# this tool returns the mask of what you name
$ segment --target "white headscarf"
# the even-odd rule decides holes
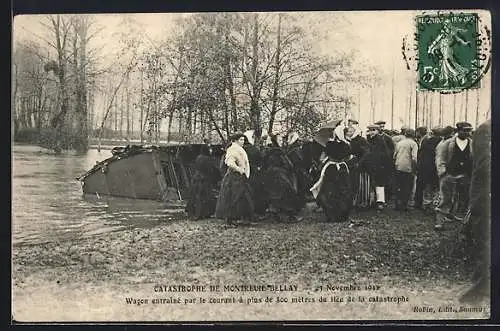
[[[255,141],[255,139],[254,135],[255,131],[253,130],[249,130],[245,132],[244,133],[245,137],[246,137],[251,145],[254,145]]]
[[[296,132],[294,131],[290,133],[288,137],[288,145],[290,145],[297,141],[299,138],[299,134]]]
[[[354,130],[353,134],[350,139],[351,140],[356,137],[358,136],[362,136],[362,131],[359,127],[355,126],[352,127]]]
[[[334,129],[335,137],[338,139],[346,143],[350,143],[346,140],[344,133],[344,129],[347,127],[346,122],[347,121],[343,121]]]

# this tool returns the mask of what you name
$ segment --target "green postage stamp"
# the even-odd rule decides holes
[[[420,15],[416,16],[416,29],[417,57],[418,63],[417,67],[419,88],[423,90],[429,90],[445,92],[457,92],[467,89],[478,88],[482,77],[489,67],[490,53],[490,30],[481,31],[479,16],[475,13],[451,13],[443,13]]]

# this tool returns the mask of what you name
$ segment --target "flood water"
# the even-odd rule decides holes
[[[68,240],[136,227],[148,227],[171,221],[183,216],[183,207],[181,203],[168,203],[154,201],[83,195],[81,185],[75,178],[92,168],[96,161],[101,161],[111,156],[111,151],[90,149],[85,155],[77,155],[73,153],[56,156],[37,146],[21,145],[12,145],[12,245],[18,245]]]

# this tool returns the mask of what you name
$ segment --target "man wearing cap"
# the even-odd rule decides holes
[[[462,209],[468,201],[468,195],[469,183],[472,171],[472,155],[471,140],[472,124],[465,122],[457,122],[456,127],[457,135],[447,139],[436,147],[436,162],[437,174],[440,179],[440,202],[436,209],[439,214],[453,217],[459,220],[458,216],[452,216],[452,214],[456,214],[457,210],[452,210],[455,193],[459,193],[458,209]]]
[[[441,129],[436,127],[430,130],[430,131],[422,141],[419,149],[418,158],[418,174],[415,195],[415,208],[424,208],[432,204],[437,198],[439,184],[439,180],[437,173],[435,160],[436,154],[436,147],[442,140],[441,133]]]
[[[377,125],[379,127],[380,133],[384,138],[384,139],[393,153],[395,146],[391,136],[387,133],[387,130],[385,130],[385,126],[386,122],[384,121],[379,121],[374,124]]]
[[[392,161],[393,155],[393,151],[386,141],[383,135],[380,131],[380,126],[376,125],[369,125],[367,137],[368,145],[368,150],[363,161],[363,167],[370,176],[371,180],[374,184],[376,197],[376,205],[377,209],[382,210],[386,202],[386,192],[385,188],[389,183],[390,179],[393,174],[393,170],[394,166]]]
[[[455,128],[449,125],[439,130],[441,138],[441,140],[436,147],[437,148],[448,139],[452,137],[455,133]]]
[[[388,201],[392,198],[393,188],[394,184],[392,180],[395,172],[394,165],[392,161],[392,157],[394,153],[395,149],[395,142],[394,144],[392,137],[386,132],[385,127],[386,122],[381,120],[381,121],[376,122],[375,124],[379,126],[380,130],[380,135],[382,136],[386,143],[389,148],[391,157],[391,162],[390,179],[386,185],[386,196]]]
[[[354,127],[358,125],[360,123],[357,120],[353,119],[348,119],[348,127]]]
[[[420,149],[422,141],[426,138],[427,138],[428,128],[424,126],[420,126],[415,129],[415,134],[416,141]]]
[[[408,203],[413,189],[414,181],[414,175],[416,172],[418,145],[414,140],[415,132],[412,128],[405,130],[405,138],[400,141],[396,144],[394,155],[395,165],[395,184],[396,204],[395,209],[401,211],[408,211]]]
[[[399,134],[394,135],[392,138],[394,145],[395,145],[400,141],[405,138],[405,130],[409,129],[407,128],[409,127],[403,126],[400,131]]]

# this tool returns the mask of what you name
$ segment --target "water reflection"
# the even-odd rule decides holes
[[[110,150],[91,150],[85,155],[68,154],[57,156],[46,153],[36,146],[14,145],[12,151],[12,240],[14,245],[63,240],[69,240],[137,226],[152,226],[182,217],[183,209],[183,204],[109,197],[92,195],[83,195],[80,183],[75,179],[92,167],[96,162],[111,156]]]

